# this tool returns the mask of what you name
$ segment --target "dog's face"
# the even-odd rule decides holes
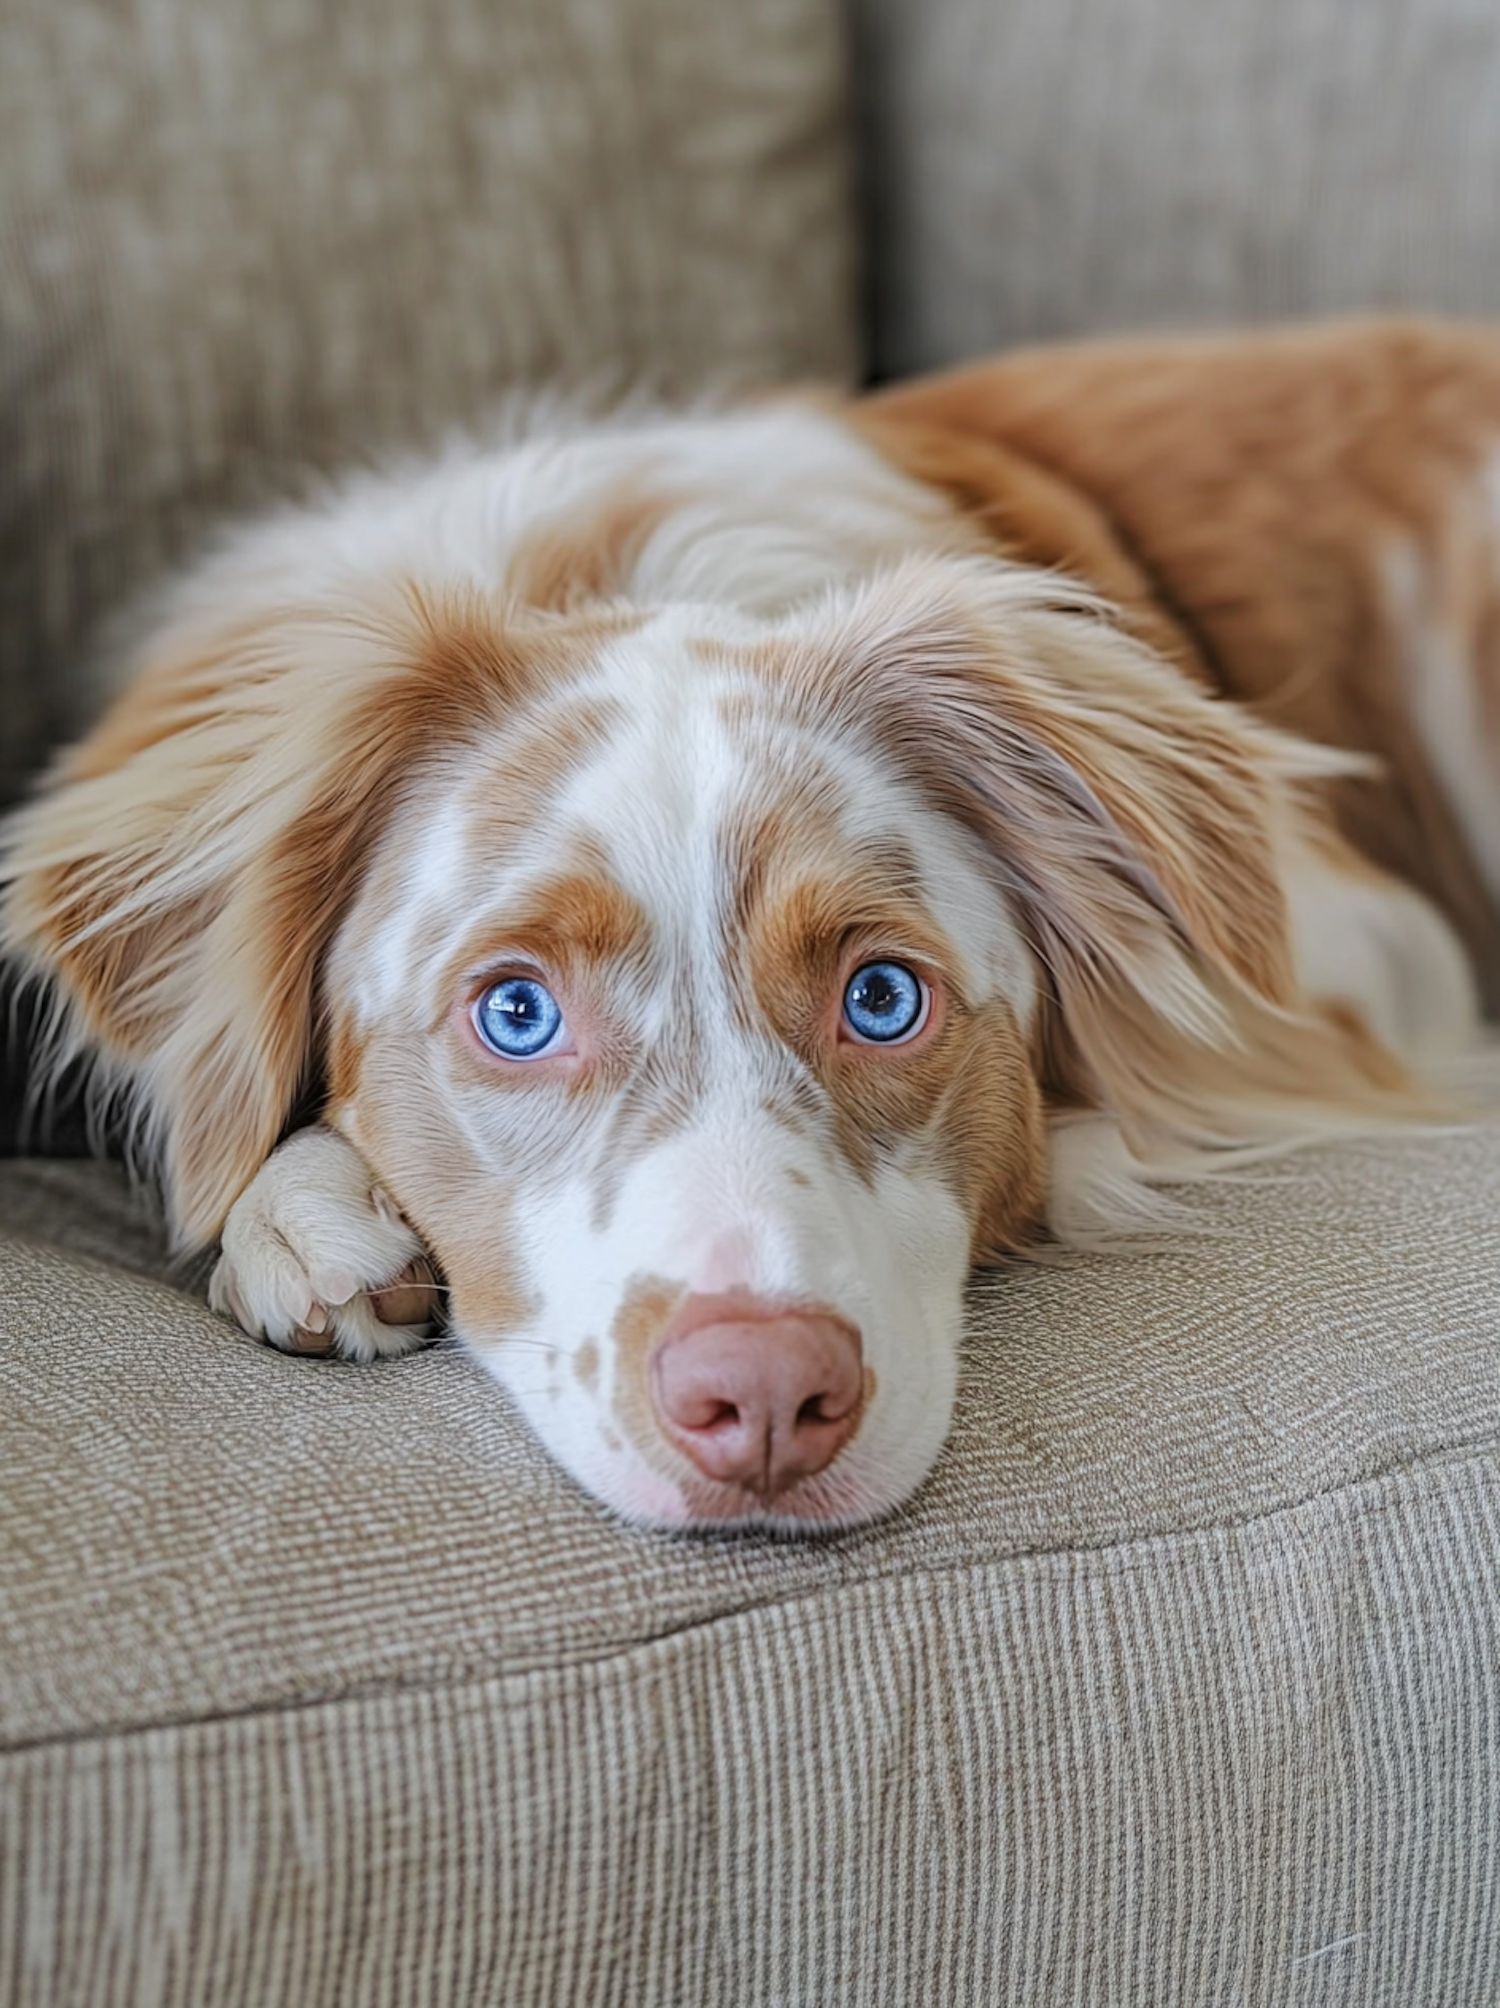
[[[974,1257],[1019,1244],[1037,1226],[1043,1180],[1040,1098],[1028,1039],[1037,1000],[1032,960],[979,842],[923,800],[867,732],[851,734],[825,699],[847,667],[815,641],[751,640],[696,609],[602,631],[533,701],[419,774],[372,860],[327,968],[335,1121],[370,1161],[444,1266],[456,1330],[514,1396],[547,1446],[591,1491],[630,1518],[661,1524],[748,1522],[806,1528],[860,1520],[902,1499],[929,1469],[950,1424],[964,1279]]]

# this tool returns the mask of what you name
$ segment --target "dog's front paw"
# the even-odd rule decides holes
[[[436,1322],[439,1292],[421,1244],[388,1195],[376,1185],[359,1153],[335,1132],[318,1126],[295,1133],[274,1152],[228,1214],[209,1290],[210,1306],[254,1335],[290,1352],[336,1353],[360,1363],[410,1350],[428,1338]]]

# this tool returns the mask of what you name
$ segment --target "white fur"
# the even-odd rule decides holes
[[[627,594],[640,604],[715,603],[769,616],[911,553],[969,549],[973,541],[941,499],[893,469],[833,416],[810,402],[667,420],[653,414],[587,423],[554,414],[547,434],[507,441],[457,440],[441,458],[354,477],[313,502],[245,524],[226,535],[219,548],[146,610],[153,622],[221,614],[226,604],[311,604],[364,581],[439,580],[485,593],[505,592],[517,554],[551,524],[565,527],[610,492],[641,483],[680,503],[640,551]]]
[[[1372,1032],[1394,1052],[1416,1063],[1438,1062],[1474,1046],[1480,1004],[1471,970],[1457,935],[1432,904],[1406,885],[1379,873],[1361,877],[1328,864],[1304,845],[1287,859],[1286,876],[1293,950],[1300,981],[1310,996],[1349,1003],[1358,1009]]]
[[[421,1244],[390,1201],[373,1185],[366,1164],[344,1140],[325,1128],[298,1131],[278,1148],[233,1207],[224,1227],[221,1254],[210,1281],[210,1304],[220,1314],[233,1317],[248,1332],[288,1351],[302,1350],[304,1335],[323,1336],[343,1357],[362,1362],[407,1351],[428,1337],[430,1324],[387,1325],[374,1314],[363,1293],[391,1281],[421,1250]]]

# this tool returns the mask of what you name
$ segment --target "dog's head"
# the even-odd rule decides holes
[[[891,631],[889,606],[860,601],[809,621],[753,626],[699,607],[630,618],[551,641],[568,652],[520,703],[413,770],[337,936],[324,984],[332,1116],[384,1177],[444,1266],[457,1328],[517,1397],[548,1446],[596,1493],[640,1519],[825,1523],[860,1518],[904,1495],[932,1463],[950,1419],[963,1280],[972,1259],[1021,1244],[1040,1222],[1044,1172],[1040,1093],[1030,1043],[1036,1018],[1036,966],[979,838],[924,793],[917,717],[880,685],[914,636]]]
[[[315,1079],[331,1121],[358,1146],[443,1265],[456,1330],[514,1396],[560,1462],[623,1515],[654,1524],[845,1525],[898,1503],[930,1469],[951,1419],[964,1280],[971,1263],[1023,1246],[1048,1214],[1048,1117],[1103,1108],[1137,1141],[1155,1130],[1201,1141],[1245,1097],[1288,1087],[1277,1038],[1297,1017],[1278,870],[1309,756],[1191,689],[1066,584],[998,561],[931,557],[760,618],[697,604],[540,612],[476,590],[359,581],[310,603],[185,611],[151,668],[23,822],[9,927],[70,998],[77,1025],[127,1073],[155,1134],[181,1239],[211,1239]]]

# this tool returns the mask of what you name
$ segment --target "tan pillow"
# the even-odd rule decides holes
[[[340,10],[305,0],[157,0],[147,9],[98,7],[83,0],[9,0],[0,23],[0,800],[86,704],[80,658],[95,618],[195,539],[221,510],[280,492],[294,466],[330,466],[470,420],[508,386],[560,380],[691,388],[708,382],[847,375],[855,357],[840,44],[831,0],[755,0],[706,8],[688,0],[377,0]]]
[[[1029,0],[859,0],[873,151],[878,362],[894,374],[1018,341],[1132,326],[1234,321],[1375,307],[1429,309],[1486,317],[1500,313],[1495,216],[1500,190],[1500,13],[1465,0]]]

